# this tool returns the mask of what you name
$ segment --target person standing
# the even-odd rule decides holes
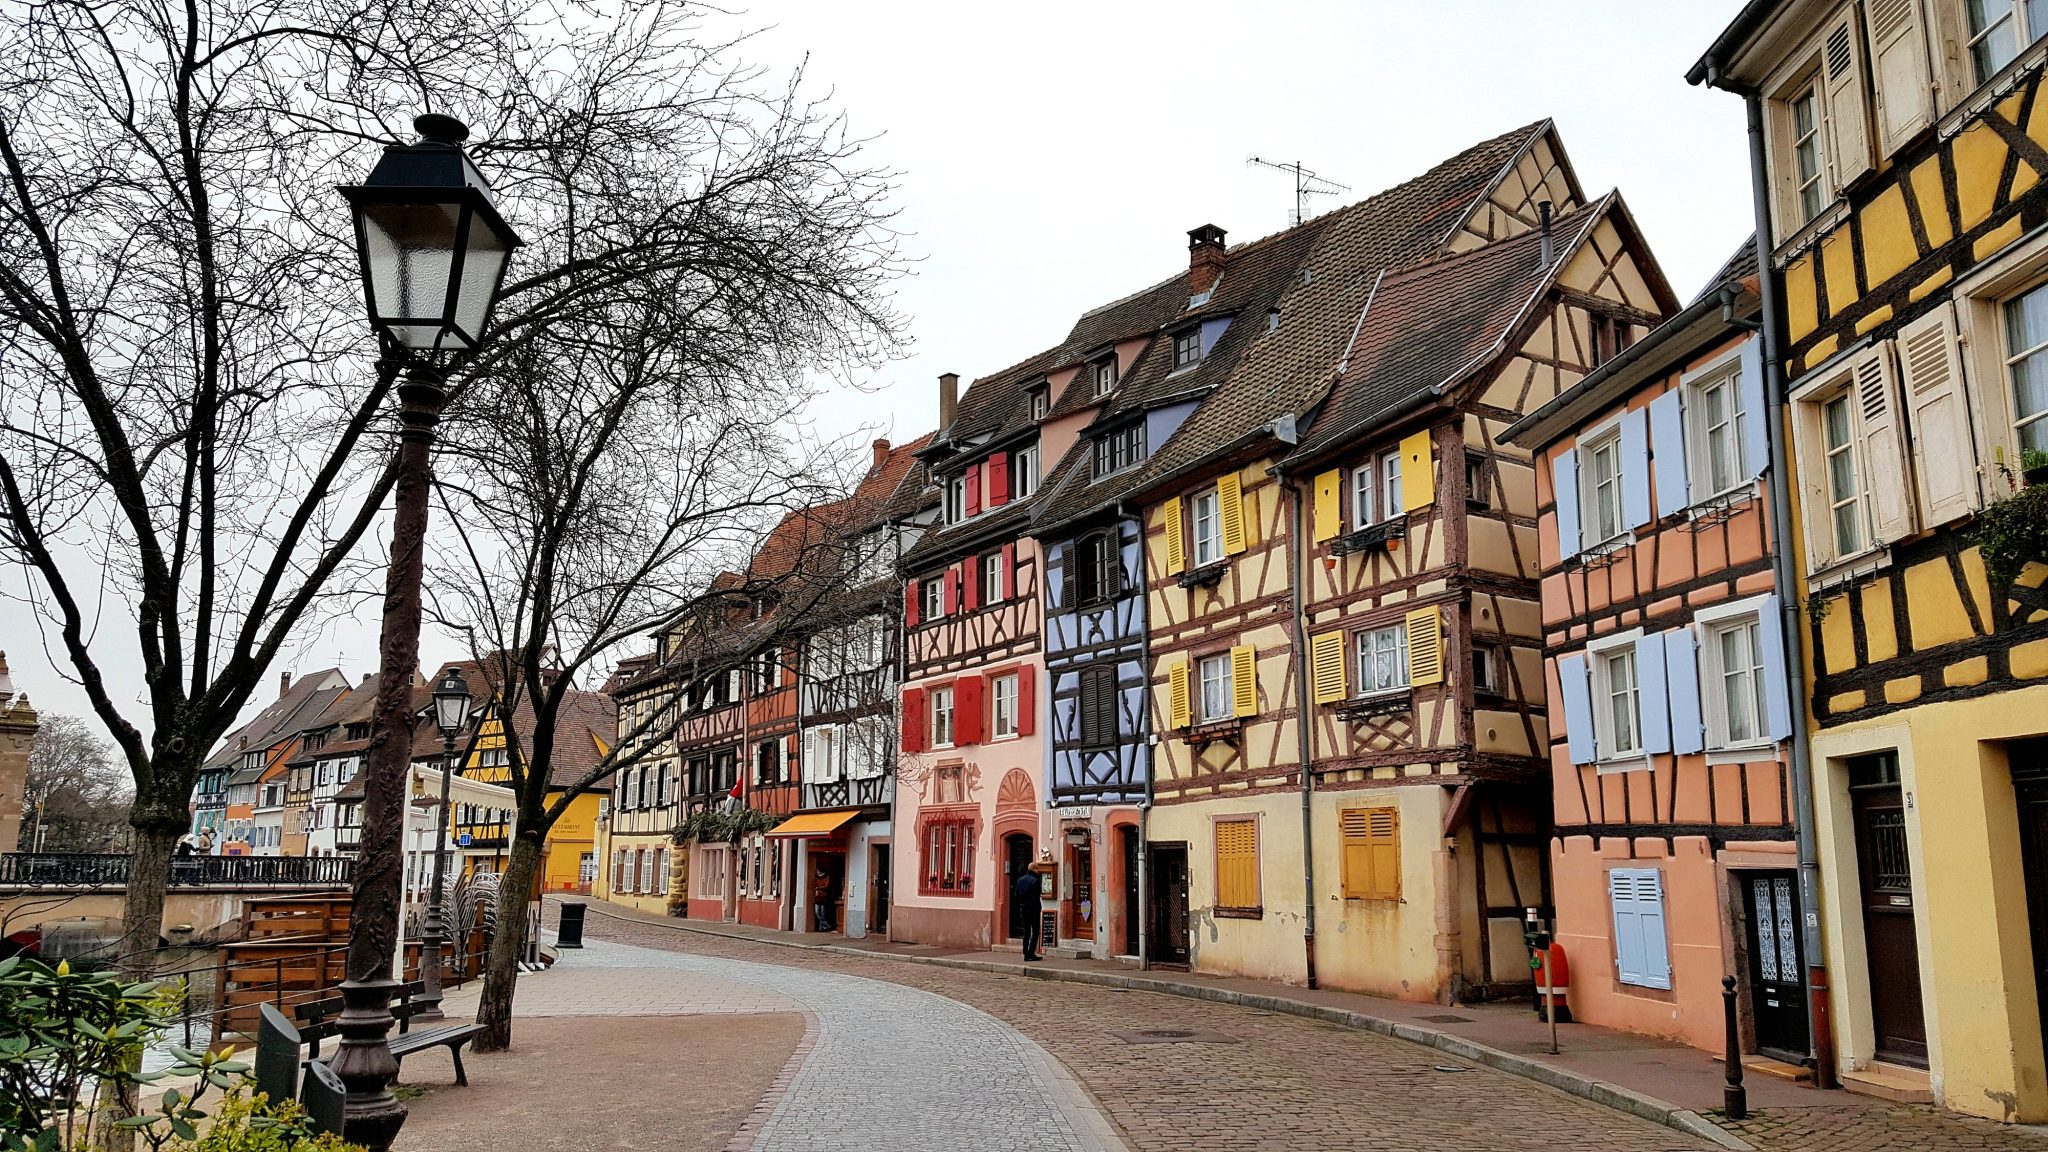
[[[1013,883],[1011,895],[1013,906],[1022,917],[1021,934],[1024,961],[1040,961],[1040,941],[1041,919],[1039,906],[1042,890],[1040,874],[1028,868],[1021,872]]]

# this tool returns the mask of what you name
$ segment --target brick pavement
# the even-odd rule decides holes
[[[982,1011],[1043,1048],[1087,1088],[1133,1149],[1516,1150],[1651,1152],[1712,1147],[1696,1139],[1534,1084],[1397,1040],[1277,1013],[1158,995],[789,949],[686,933],[664,925],[594,915],[585,938],[635,944],[693,961],[719,958],[780,967],[776,989],[815,1005],[813,978],[858,976],[930,992]],[[950,1082],[953,1060],[914,1014],[863,1044],[828,1052],[832,1021],[776,1112],[821,1119],[894,1107],[926,1081]],[[1060,1146],[1058,1133],[1018,1129],[1015,1142],[989,1137],[985,1114],[966,1127],[950,1110],[919,1109],[901,1142],[843,1146],[968,1149]],[[848,1092],[846,1061],[886,1063],[892,1074]],[[1221,1034],[1198,1042],[1132,1043],[1127,1034],[1159,1031]],[[829,1145],[793,1142],[760,1147],[810,1148]],[[844,1027],[873,1027],[853,1018]]]

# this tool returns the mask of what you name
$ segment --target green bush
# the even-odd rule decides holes
[[[2032,485],[1988,506],[1979,513],[1971,529],[1971,538],[1978,546],[1994,588],[2002,588],[2015,581],[2030,561],[2048,561],[2048,485]]]

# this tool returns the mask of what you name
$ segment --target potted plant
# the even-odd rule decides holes
[[[2030,487],[2048,484],[2048,450],[2037,448],[2024,448],[2021,453],[2021,472],[2023,481]]]

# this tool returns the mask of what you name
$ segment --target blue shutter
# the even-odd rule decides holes
[[[1557,665],[1562,703],[1565,714],[1569,754],[1572,764],[1592,763],[1596,757],[1593,717],[1591,709],[1587,659],[1583,652],[1558,657]]]
[[[1561,561],[1576,556],[1582,549],[1576,448],[1559,454],[1553,459],[1553,485]]]
[[[1613,913],[1617,975],[1621,983],[1666,990],[1672,987],[1660,871],[1654,868],[1617,868],[1609,871],[1610,901]]]
[[[1644,985],[1667,990],[1672,986],[1672,974],[1669,960],[1660,870],[1652,868],[1636,870],[1636,912],[1642,935]]]
[[[1681,628],[1664,633],[1665,668],[1670,706],[1671,750],[1679,755],[1704,751],[1705,737],[1696,651],[1698,638],[1691,629]]]
[[[1742,449],[1746,474],[1751,477],[1761,475],[1769,464],[1769,416],[1765,405],[1764,376],[1760,338],[1753,337],[1742,347],[1738,391],[1743,437]]]
[[[1656,511],[1659,518],[1682,512],[1690,503],[1686,465],[1680,390],[1674,389],[1654,398],[1648,409],[1653,454],[1652,458],[1656,495]]]
[[[1614,945],[1617,977],[1620,982],[1640,986],[1643,982],[1643,941],[1640,921],[1636,911],[1634,869],[1612,869],[1609,873],[1610,900],[1613,922]]]
[[[1780,602],[1777,594],[1769,594],[1763,598],[1758,617],[1758,635],[1760,655],[1763,663],[1766,734],[1772,741],[1781,741],[1791,736],[1791,709],[1794,703],[1788,681]]]
[[[1623,509],[1626,526],[1632,530],[1651,522],[1648,428],[1647,412],[1641,408],[1624,413],[1620,423],[1620,439],[1623,492]]]
[[[1646,633],[1635,641],[1634,648],[1637,674],[1638,718],[1642,750],[1646,755],[1671,751],[1670,729],[1666,685],[1664,633]]]

